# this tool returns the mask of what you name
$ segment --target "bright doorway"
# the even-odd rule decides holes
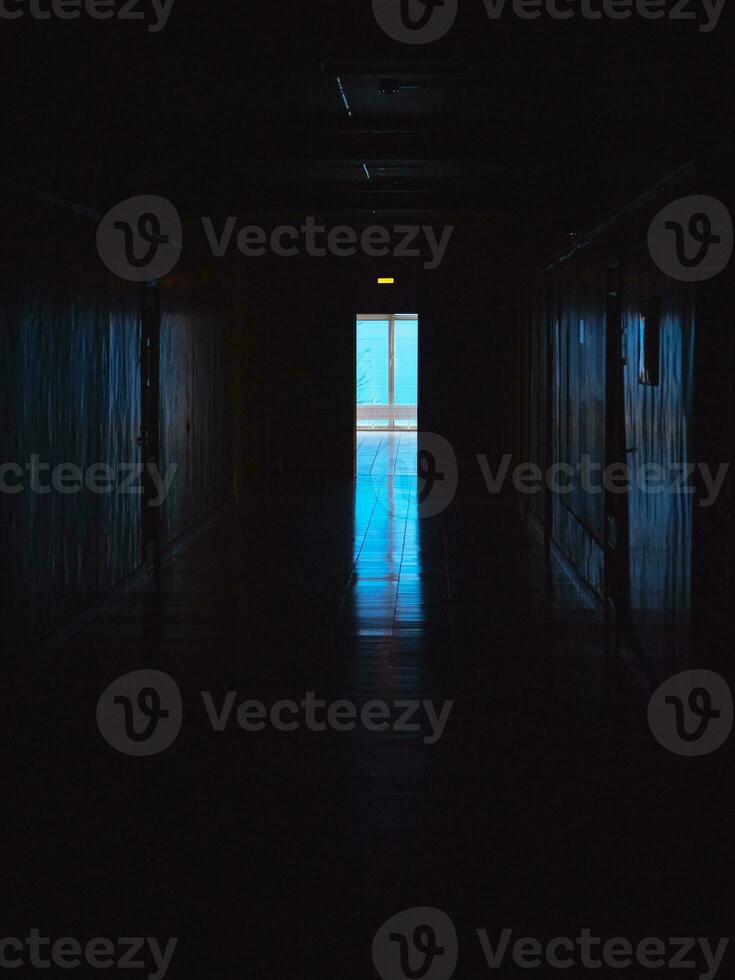
[[[358,430],[416,431],[418,418],[418,316],[414,314],[367,314],[356,316],[356,422]]]

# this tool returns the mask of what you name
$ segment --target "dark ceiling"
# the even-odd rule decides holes
[[[732,51],[724,18],[716,30],[703,34],[694,23],[521,21],[508,12],[498,23],[489,21],[481,0],[460,2],[457,24],[445,38],[430,45],[406,46],[387,37],[373,18],[370,0],[206,3],[176,0],[164,30],[150,34],[141,22],[37,22],[28,18],[3,23],[4,175],[101,209],[133,193],[162,193],[193,213],[308,212],[366,220],[375,213],[392,217],[450,211],[483,214],[502,236],[512,227],[527,235],[579,231],[601,219],[669,171],[730,134],[733,104]]]

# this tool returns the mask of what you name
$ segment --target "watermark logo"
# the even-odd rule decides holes
[[[648,231],[648,249],[654,262],[669,277],[685,282],[701,282],[712,278],[720,273],[729,263],[733,248],[733,224],[728,210],[722,202],[716,198],[704,195],[692,195],[678,199],[664,207],[652,221]]]
[[[0,4],[0,18],[6,20],[16,20],[27,16],[37,21],[58,20],[69,21],[85,17],[94,20],[140,21],[147,22],[147,32],[158,33],[165,27],[173,7],[174,0],[150,0],[146,3],[141,0],[3,0]]]
[[[167,199],[153,195],[143,195],[130,198],[116,205],[101,219],[97,231],[97,246],[99,254],[108,269],[120,278],[132,282],[143,282],[161,278],[171,272],[177,263],[182,249],[182,225],[180,217],[174,206]]]
[[[654,736],[663,747],[676,754],[691,757],[709,754],[721,747],[730,735],[733,722],[733,700],[731,691],[726,681],[717,673],[706,670],[690,670],[679,673],[665,682],[652,694],[648,708],[648,722]]]
[[[447,915],[438,909],[429,907],[415,907],[394,915],[383,924],[375,936],[372,947],[372,957],[375,968],[382,980],[450,980],[457,965],[458,945],[455,927]]]
[[[372,225],[360,229],[346,225],[327,226],[308,215],[301,225],[280,225],[269,230],[259,225],[243,224],[235,215],[218,222],[210,216],[201,216],[201,226],[206,244],[214,258],[222,258],[234,249],[246,258],[260,258],[269,254],[281,258],[291,258],[304,254],[314,258],[348,258],[361,254],[371,258],[420,259],[425,270],[436,270],[444,260],[455,226],[409,225],[397,224],[392,226]],[[182,250],[182,222],[174,206],[162,197],[144,195],[128,199],[112,208],[100,222],[97,232],[97,245],[100,256],[109,270],[127,281],[142,282],[163,277],[175,267]]]
[[[349,258],[361,253],[370,258],[376,258],[423,259],[423,268],[429,271],[438,268],[443,260],[454,230],[454,226],[444,226],[438,230],[430,225],[395,225],[391,226],[371,225],[361,230],[347,225],[326,226],[318,223],[314,216],[307,216],[302,225],[281,225],[269,230],[259,225],[244,225],[237,230],[238,218],[231,215],[216,227],[212,217],[202,216],[201,223],[208,245],[214,257],[223,257],[234,245],[241,254],[248,258],[262,257],[270,253],[276,257],[289,258],[304,254],[314,258],[332,257]]]
[[[181,694],[175,681],[166,673],[155,670],[138,670],[120,677],[108,686],[100,697],[97,706],[97,723],[104,738],[111,746],[121,753],[133,756],[149,756],[161,753],[172,745],[180,731],[183,712]]]
[[[536,463],[520,463],[514,467],[512,454],[504,454],[495,469],[485,454],[477,454],[477,460],[488,492],[493,495],[501,493],[510,485],[520,495],[533,495],[543,492],[545,487],[555,495],[565,496],[580,491],[586,495],[599,496],[605,492],[615,495],[625,495],[637,492],[654,496],[665,494],[692,497],[700,508],[705,509],[714,505],[719,498],[731,468],[730,463],[721,464],[715,473],[707,463],[645,463],[635,468],[623,463],[614,463],[604,467],[588,454],[583,454],[576,465],[561,462],[552,464],[544,470]]]
[[[603,20],[620,21],[636,18],[645,21],[682,21],[694,24],[700,33],[709,33],[717,28],[726,0],[621,0],[483,0],[488,19],[495,23],[506,15],[527,21],[547,18],[557,21],[566,21],[578,18],[594,22]],[[392,38],[402,43],[417,45],[433,42],[444,36],[454,24],[457,13],[457,0],[373,0],[374,15],[380,27]]]
[[[512,453],[491,461],[485,453],[475,455],[487,492],[493,497],[514,492],[523,496],[533,496],[548,490],[556,496],[568,496],[576,492],[598,497],[604,493],[620,496],[632,494],[684,496],[691,498],[693,505],[703,510],[714,506],[720,498],[731,469],[731,463],[722,463],[715,472],[707,463],[644,463],[634,468],[621,462],[604,466],[585,453],[577,464],[555,463],[545,469],[532,462],[514,464]],[[377,505],[391,512],[416,494],[420,519],[440,514],[451,504],[456,494],[459,482],[457,458],[451,444],[442,436],[428,432],[418,432],[416,454],[400,451],[394,462],[389,462],[388,473],[384,468],[371,469],[366,481],[372,488]]]
[[[250,734],[271,730],[282,733],[305,731],[313,733],[390,733],[419,740],[425,745],[434,745],[442,738],[454,706],[453,699],[437,703],[427,699],[370,700],[361,704],[345,699],[328,702],[309,690],[301,700],[279,699],[269,706],[257,699],[244,697],[234,690],[219,694],[204,690],[199,692],[208,727],[215,733],[238,730]],[[99,699],[97,706],[97,722],[103,737],[114,748],[127,755],[144,756],[157,754],[172,746],[180,731],[182,722],[182,699],[178,686],[168,674],[154,670],[139,670],[123,676],[109,685]]]
[[[416,45],[434,42],[446,35],[453,25],[457,16],[458,0],[373,0],[373,10],[376,20],[381,27],[391,38],[402,43]]]
[[[93,463],[84,470],[77,464],[68,462],[54,465],[33,453],[24,467],[20,463],[8,462],[0,463],[0,494],[14,495],[28,492],[41,495],[55,494],[70,495],[81,493],[85,490],[96,495],[120,494],[144,496],[147,486],[149,490],[147,507],[160,507],[168,497],[178,466],[177,462],[168,464],[164,474],[155,461],[132,463],[119,463],[114,467],[107,463]]]
[[[457,491],[458,479],[458,468],[456,455],[450,443],[443,437],[434,433],[420,432],[418,436],[418,502],[419,518],[427,518],[443,512],[451,503]]]
[[[609,971],[633,970],[633,976],[640,977],[642,970],[661,971],[690,971],[700,980],[713,980],[718,976],[730,943],[729,937],[665,937],[647,936],[636,941],[622,936],[605,937],[589,928],[582,928],[576,936],[555,936],[544,939],[526,935],[516,936],[512,928],[504,928],[498,934],[479,927],[474,930],[485,964],[491,976],[511,976],[513,967],[523,970],[546,968],[542,975],[549,976],[551,970],[567,971],[576,969],[575,976],[582,976],[581,971],[598,971],[605,967]],[[454,925],[446,915],[436,908],[412,908],[390,918],[376,934],[372,948],[373,963],[382,980],[449,980],[457,964],[458,942]]]
[[[453,501],[458,485],[458,467],[456,455],[449,441],[436,433],[419,431],[417,435],[417,452],[399,453],[388,473],[381,469],[371,470],[368,483],[374,496],[376,505],[391,513],[414,499],[419,519],[433,517],[443,512]]]
[[[32,928],[26,938],[7,936],[0,938],[0,969],[16,970],[24,966],[28,977],[28,968],[42,970],[53,968],[65,971],[82,968],[85,976],[91,975],[88,970],[95,972],[108,969],[145,971],[146,980],[163,980],[167,974],[178,943],[178,937],[170,937],[164,945],[155,937],[120,937],[115,939],[100,936],[84,941],[71,936],[66,936],[56,939],[46,936],[37,928]]]

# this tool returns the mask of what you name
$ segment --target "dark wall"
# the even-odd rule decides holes
[[[513,398],[514,356],[516,341],[511,312],[513,273],[508,252],[494,252],[490,248],[492,216],[481,213],[459,213],[447,219],[455,228],[444,262],[422,282],[419,300],[424,313],[422,325],[423,352],[420,381],[421,428],[439,434],[450,440],[458,459],[460,492],[486,493],[477,459],[478,454],[484,454],[495,472],[503,454],[512,452],[515,419]]]
[[[269,271],[273,288],[270,302],[265,370],[268,381],[269,435],[269,471],[273,481],[310,486],[351,479],[354,417],[354,314],[350,260],[302,257],[271,260]]]
[[[162,515],[162,543],[166,544],[206,516],[232,492],[230,409],[225,402],[229,363],[230,312],[228,288],[220,278],[203,278],[195,269],[187,275],[177,268],[176,275],[162,282],[160,365],[161,379],[161,470],[174,463],[177,468]]]
[[[705,463],[714,469],[732,459],[733,272],[730,266],[715,280],[692,286],[665,275],[654,264],[646,247],[650,220],[668,203],[691,193],[716,193],[726,201],[732,182],[721,162],[710,159],[680,171],[527,285],[516,316],[522,332],[515,355],[521,383],[518,396],[523,422],[516,435],[517,452],[546,469],[551,462],[577,465],[585,454],[599,467],[621,460],[631,466],[632,487],[624,497],[618,551],[626,553],[625,585],[631,643],[653,665],[671,668],[694,661],[713,661],[716,656],[705,626],[712,616],[731,635],[732,615],[726,609],[732,589],[730,480],[714,508],[701,508],[702,486],[694,477],[695,493],[645,492],[639,485],[644,468],[655,464],[676,475],[675,466]],[[551,512],[547,512],[543,494],[525,501],[530,512],[547,526],[557,546],[601,600],[612,598],[605,551],[610,547],[610,497],[585,491],[575,475],[571,492],[550,494]],[[640,317],[654,310],[660,325],[660,349],[656,361],[659,377],[654,385],[640,381]],[[609,372],[620,348],[624,361],[620,369],[622,402],[617,409]],[[611,282],[619,293],[621,337],[610,300]]]
[[[558,271],[554,304],[555,313],[552,340],[553,387],[552,401],[552,462],[567,462],[575,466],[588,456],[597,464],[604,464],[605,382],[605,277],[608,260],[604,249],[586,249],[574,260],[563,264]],[[604,496],[585,492],[576,476],[569,481],[573,489],[570,493],[554,493],[552,497],[554,534],[560,547],[569,556],[593,590],[602,596],[604,588]]]
[[[706,460],[714,473],[720,465],[729,464],[731,468],[735,459],[735,271],[731,262],[724,273],[695,287],[696,349],[694,407],[694,438],[699,459]],[[714,505],[706,509],[696,508],[693,559],[693,617],[697,657],[732,669],[732,652],[735,645],[735,617],[732,612],[735,593],[735,481],[731,469],[722,491]],[[712,194],[728,205],[732,200],[734,154],[730,148],[722,148],[695,169],[695,178],[698,192]]]
[[[633,451],[629,459],[635,474],[648,464],[662,464],[666,467],[699,462],[700,455],[694,439],[695,318],[692,288],[651,268],[645,245],[647,227],[661,206],[689,190],[686,176],[679,187],[672,187],[664,200],[653,202],[632,221],[624,268],[622,292],[626,358],[625,375],[625,421],[626,443]],[[693,496],[669,491],[659,494],[642,491],[635,480],[628,498],[629,519],[631,607],[634,633],[644,650],[657,661],[675,666],[687,664],[691,656],[692,556],[696,501]],[[660,326],[659,383],[653,386],[638,382],[640,349],[639,318],[652,296],[659,306]]]
[[[21,492],[0,494],[3,519],[3,616],[6,633],[19,647],[66,623],[142,564],[141,496],[119,492],[121,467],[140,462],[139,438],[141,426],[140,342],[141,286],[116,279],[104,269],[95,249],[96,223],[92,216],[39,201],[29,195],[2,200],[2,226],[16,232],[2,237],[0,305],[3,408],[3,461],[26,467],[34,455],[52,468],[63,463],[79,467],[84,475],[93,464],[108,464],[115,474],[112,492],[34,492],[27,472],[20,482],[14,474],[7,482],[23,484]],[[185,260],[175,279],[161,284],[161,368],[162,472],[171,461],[180,465],[162,511],[162,539],[165,544],[222,502],[231,491],[230,456],[223,398],[226,315],[221,287],[194,278]]]

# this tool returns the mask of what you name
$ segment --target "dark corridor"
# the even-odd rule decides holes
[[[733,507],[735,329],[733,67],[724,9],[704,3],[688,21],[669,0],[516,0],[508,5],[407,0],[196,6],[187,0],[129,6],[116,0],[8,0],[0,9],[4,93],[0,291],[2,605],[5,810],[0,829],[5,902],[0,919],[0,972],[19,977],[268,978],[415,980],[574,976],[728,978],[732,967]],[[413,312],[419,345],[409,396],[395,362],[401,316],[387,316],[385,334],[356,339],[356,314],[369,321],[385,310]],[[360,390],[360,355],[367,350],[372,375]]]

